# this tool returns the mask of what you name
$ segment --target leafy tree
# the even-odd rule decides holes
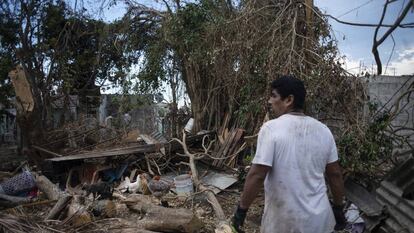
[[[325,18],[319,17],[318,9],[307,5],[302,1],[237,1],[237,5],[230,1],[200,0],[182,4],[178,1],[174,7],[166,1],[166,11],[160,11],[138,4],[130,5],[127,16],[122,20],[127,25],[133,25],[133,33],[128,34],[131,51],[135,50],[141,55],[142,65],[137,78],[148,87],[155,88],[160,87],[159,83],[169,79],[167,64],[175,64],[179,76],[184,83],[191,102],[192,113],[195,119],[195,130],[217,128],[223,124],[227,114],[230,120],[230,124],[245,128],[250,132],[256,131],[261,124],[265,111],[264,107],[268,92],[267,87],[269,82],[280,75],[292,73],[305,81],[310,91],[308,111],[313,115],[321,114],[328,118],[343,112],[336,110],[350,104],[349,100],[352,96],[349,84],[354,82],[351,88],[361,88],[360,82],[348,76],[341,66],[335,41],[330,35],[330,29]],[[356,120],[350,115],[344,119],[349,123]],[[359,103],[354,101],[351,109],[360,107]]]
[[[0,2],[0,52],[3,56],[0,61],[0,84],[5,97],[12,95],[7,73],[20,63],[26,72],[35,100],[35,108],[31,116],[19,117],[19,124],[25,134],[24,144],[39,143],[42,139],[42,132],[51,125],[51,103],[58,98],[67,98],[71,94],[76,94],[80,96],[81,103],[85,101],[87,95],[99,95],[100,86],[107,80],[116,82],[123,79],[128,71],[130,60],[125,56],[119,41],[120,35],[116,26],[94,19],[83,10],[79,12],[75,12],[67,6],[65,2],[60,0],[24,0],[20,1],[9,0]]]

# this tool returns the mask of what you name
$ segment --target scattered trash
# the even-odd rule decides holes
[[[347,227],[348,232],[353,233],[362,233],[365,229],[365,222],[360,216],[360,212],[358,208],[358,207],[353,204],[351,204],[348,208],[345,214],[345,216],[349,225]]]
[[[30,194],[29,193],[36,185],[34,178],[30,172],[26,171],[23,172],[5,181],[0,184],[0,194],[5,194],[13,196],[19,196],[19,194],[24,193]]]

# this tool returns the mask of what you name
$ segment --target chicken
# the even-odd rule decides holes
[[[116,189],[124,193],[127,192],[131,193],[135,193],[141,189],[141,182],[140,175],[138,175],[137,179],[135,182],[131,182],[129,178],[130,177],[125,177],[125,179]]]
[[[140,175],[139,176],[137,179],[139,178],[141,181],[141,186],[140,191],[143,193],[141,194],[147,195],[151,194],[150,190],[149,189],[148,184],[151,179],[151,178],[148,174],[144,173]]]
[[[135,193],[139,192],[144,194],[146,195],[150,194],[150,191],[148,189],[148,180],[151,179],[148,174],[144,173],[139,175],[138,175],[135,182],[131,182],[130,178],[129,177],[125,177],[125,180],[115,189],[117,190],[124,193],[124,192]]]
[[[162,206],[167,207],[168,207],[168,203],[167,202],[162,200],[162,197],[166,194],[168,193],[172,186],[172,184],[171,183],[164,180],[163,179],[162,181],[160,176],[154,176],[152,180],[148,183],[148,187],[153,196],[160,200]]]

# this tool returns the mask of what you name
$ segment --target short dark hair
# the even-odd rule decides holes
[[[290,95],[294,95],[294,100],[293,107],[296,109],[304,109],[304,104],[305,100],[306,92],[304,85],[304,84],[301,80],[297,78],[292,75],[284,75],[272,81],[271,85],[272,91],[274,88],[278,92],[282,99],[284,99]]]

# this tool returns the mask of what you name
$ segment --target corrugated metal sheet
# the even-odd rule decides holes
[[[345,191],[347,199],[349,200],[357,206],[362,211],[368,216],[371,217],[378,217],[384,214],[384,205],[383,205],[378,202],[373,194],[369,192],[362,186],[356,183],[352,180],[348,179],[345,183]]]
[[[365,232],[375,232],[374,229],[378,229],[381,223],[388,217],[386,213],[385,206],[377,201],[375,197],[375,192],[374,194],[369,192],[361,185],[356,183],[352,180],[348,179],[345,183],[345,192],[347,199],[357,206],[364,214],[361,216],[365,222]]]
[[[411,157],[399,166],[394,169],[385,180],[381,183],[380,187],[376,191],[377,199],[380,203],[385,205],[390,216],[385,220],[385,224],[380,228],[381,232],[385,232],[414,233],[414,201],[403,197],[403,194],[409,194],[414,183],[414,159]]]
[[[381,182],[380,187],[376,190],[374,194],[370,193],[363,187],[349,180],[345,183],[346,197],[353,203],[365,214],[362,216],[366,224],[366,232],[385,233],[414,233],[414,158],[411,156],[410,158],[392,170],[384,181]]]

